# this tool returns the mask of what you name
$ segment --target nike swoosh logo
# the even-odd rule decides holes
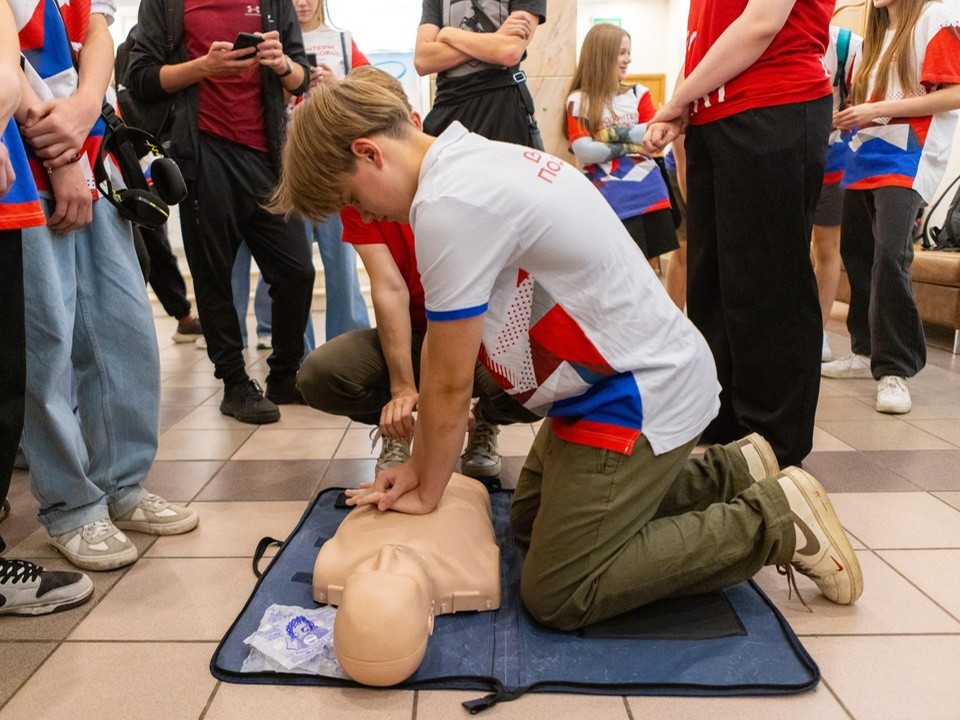
[[[831,556],[831,558],[834,562],[837,568],[838,572],[843,572],[844,568],[835,558]]]
[[[820,552],[821,546],[818,539],[806,523],[793,512],[793,518],[795,523],[799,528],[804,537],[805,543],[803,547],[796,550],[797,554],[812,556],[816,555]]]

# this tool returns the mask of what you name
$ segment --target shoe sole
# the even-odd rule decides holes
[[[912,408],[912,403],[905,406],[900,405],[882,404],[876,404],[876,410],[881,413],[890,414],[907,414]]]
[[[843,605],[853,604],[863,592],[863,576],[856,554],[829,498],[824,488],[813,476],[799,468],[791,467],[782,471],[781,475],[787,475],[801,494],[814,515],[816,520],[830,542],[835,554],[839,556],[849,576],[850,598],[841,597],[832,602]]]
[[[462,474],[475,479],[486,478],[492,478],[497,477],[500,475],[502,468],[502,462],[497,462],[496,466],[477,468],[465,467],[461,467],[461,472]]]
[[[175,343],[195,343],[199,336],[195,334],[186,334],[174,333],[171,338]]]
[[[167,523],[159,522],[113,520],[114,526],[121,530],[160,536],[184,534],[191,531],[199,525],[199,513],[195,512],[193,514],[179,521]]]
[[[47,543],[64,556],[70,563],[79,568],[97,572],[121,568],[135,563],[139,557],[139,553],[135,546],[122,552],[107,556],[84,559],[77,555],[68,551],[54,540],[50,539]]]
[[[750,474],[756,482],[780,474],[780,468],[777,458],[768,441],[757,433],[752,433],[736,443],[747,462]]]
[[[51,614],[72,609],[84,604],[89,600],[93,593],[94,588],[92,581],[85,591],[80,595],[74,597],[67,600],[39,603],[21,606],[11,606],[6,608],[0,609],[0,615],[6,614],[13,615],[24,615],[33,616]]]
[[[260,413],[246,414],[242,412],[232,412],[225,409],[222,403],[220,407],[220,412],[227,416],[232,417],[241,422],[249,424],[269,424],[279,421],[281,416],[279,409],[274,413]]]
[[[280,398],[267,392],[264,395],[265,398],[276,405],[307,405],[306,401],[300,396],[293,398]]]
[[[834,371],[821,367],[820,374],[823,377],[834,379],[873,379],[872,373],[869,369],[853,371],[848,370],[844,371]]]

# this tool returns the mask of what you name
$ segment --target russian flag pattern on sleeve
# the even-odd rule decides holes
[[[35,185],[32,180],[24,148],[15,121],[10,119],[2,135],[2,142],[6,146],[16,177],[13,186],[6,195],[0,197],[0,230],[12,230],[40,226],[46,222]]]
[[[8,0],[18,28],[21,51],[26,61],[25,73],[32,88],[42,100],[69,97],[78,88],[78,77],[73,60],[74,53],[79,51],[88,32],[92,0],[63,0],[62,4],[55,0]],[[93,167],[102,142],[105,126],[102,120],[98,118],[80,152],[82,165],[92,196],[97,198]],[[27,151],[35,183],[42,196],[50,192],[49,182],[43,166],[28,146]]]
[[[832,78],[836,79],[839,71],[843,73],[848,91],[852,86],[853,77],[862,59],[862,37],[851,33],[844,68],[838,68],[839,61],[837,47],[840,28],[836,26],[830,26],[830,41],[824,59],[824,65]],[[832,129],[829,138],[823,185],[825,186],[838,184],[842,182],[849,152],[849,143],[854,134],[850,131],[842,131],[838,129]],[[840,110],[840,88],[835,84],[833,90],[834,112]]]
[[[844,188],[859,190],[890,186],[914,188],[927,203],[931,200],[944,175],[957,122],[956,112],[946,112],[935,115],[906,118],[878,118],[857,131],[850,143],[850,154],[843,182]],[[914,33],[914,67],[920,68],[919,86],[906,92],[900,85],[896,72],[891,71],[886,98],[891,100],[925,95],[945,84],[960,84],[960,21],[944,4],[934,2],[927,5],[917,23]],[[879,101],[875,89],[872,85],[867,89],[871,101]],[[893,36],[888,33],[887,43]]]
[[[603,163],[584,166],[583,171],[622,220],[656,211],[670,208],[669,193],[657,166],[653,160],[645,157],[628,155]],[[650,120],[656,112],[648,89],[641,85],[636,85],[615,97],[602,115],[603,127],[630,128]],[[570,143],[580,138],[592,136],[585,123],[586,110],[582,106],[582,94],[576,90],[567,99],[567,124]]]

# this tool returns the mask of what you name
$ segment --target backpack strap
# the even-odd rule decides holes
[[[849,53],[849,49],[852,33],[848,28],[839,28],[838,36],[836,45],[837,65],[837,70],[833,82],[833,86],[838,88],[839,92],[840,107],[843,108],[846,103],[848,89],[846,79],[846,65]]]
[[[347,42],[349,33],[341,30],[340,34],[345,74],[349,74],[352,68],[352,38],[350,38],[350,47],[349,51]]]

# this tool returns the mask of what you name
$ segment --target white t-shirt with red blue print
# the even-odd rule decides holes
[[[849,131],[843,131],[833,128],[829,136],[823,186],[838,184],[842,181],[849,151],[848,146],[853,133]],[[849,104],[849,94],[852,89],[853,76],[862,58],[862,50],[863,38],[851,32],[845,61],[842,71],[848,93],[847,101]],[[839,60],[837,53],[838,38],[841,30],[838,26],[830,26],[830,40],[824,60],[824,65],[832,78],[837,79]],[[840,88],[835,84],[833,88],[833,108],[835,112],[840,110]]]
[[[411,216],[429,323],[484,316],[480,361],[511,396],[533,412],[550,417],[554,434],[567,441],[629,454],[642,431],[657,455],[697,438],[719,409],[719,390],[713,358],[705,340],[671,300],[616,214],[577,169],[546,153],[517,145],[486,140],[454,122],[432,145],[423,160]]]
[[[0,141],[6,147],[16,178],[13,185],[6,194],[0,197],[0,230],[14,230],[44,225],[46,221],[35,185],[32,179],[24,147],[15,121],[11,117],[0,137]]]
[[[822,63],[827,47],[829,22],[836,0],[805,0],[794,4],[784,25],[767,48],[751,66],[719,87],[691,104],[690,123],[696,125],[712,122],[746,110],[812,101],[830,94],[830,77]],[[687,48],[685,60],[685,74],[688,78],[729,25],[743,14],[748,0],[691,0],[688,21]]]
[[[859,128],[850,143],[850,154],[844,178],[844,188],[862,190],[888,186],[912,188],[929,203],[944,176],[957,123],[957,111],[951,111],[929,116],[897,118],[877,118],[867,126]],[[924,9],[914,30],[914,51],[913,66],[918,69],[920,82],[917,88],[905,91],[901,86],[895,67],[891,70],[885,99],[894,100],[925,95],[945,84],[960,84],[960,19],[942,3],[930,2]],[[878,101],[873,77],[866,96],[872,101]],[[891,43],[893,34],[890,30],[884,40],[884,49]]]
[[[73,61],[73,52],[79,52],[86,37],[92,12],[105,15],[108,23],[112,22],[116,9],[116,0],[46,0],[8,0],[18,28],[21,51],[26,62],[24,72],[31,87],[41,100],[70,97],[77,90],[79,79]],[[89,189],[95,201],[98,197],[93,169],[102,142],[105,126],[103,120],[98,118],[80,152],[80,162],[86,176]],[[50,186],[45,169],[28,146],[27,150],[34,179],[41,196],[50,197]]]
[[[670,208],[669,192],[654,160],[638,155],[627,155],[602,163],[585,165],[583,171],[605,198],[621,219],[626,219],[656,211]],[[635,85],[616,96],[604,110],[601,121],[603,129],[611,127],[628,128],[647,122],[655,115],[655,109],[648,89],[642,85]],[[567,127],[570,144],[578,139],[595,135],[586,126],[586,112],[581,91],[574,91],[567,99]]]

